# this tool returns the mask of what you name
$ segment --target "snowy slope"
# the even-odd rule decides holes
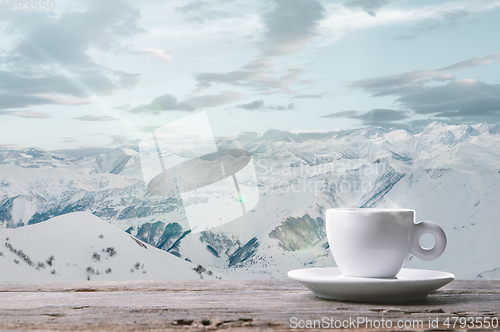
[[[46,223],[50,218],[78,211],[87,211],[151,245],[211,270],[223,278],[271,278],[285,277],[288,270],[306,266],[332,266],[334,262],[329,252],[324,232],[324,210],[336,207],[403,207],[416,209],[418,220],[431,220],[443,225],[448,235],[449,245],[444,255],[433,262],[423,262],[416,259],[409,259],[407,267],[430,268],[453,272],[460,278],[500,278],[500,260],[493,254],[499,251],[498,243],[500,206],[500,124],[450,125],[435,122],[427,126],[402,129],[370,127],[356,130],[295,134],[274,130],[263,134],[243,134],[240,138],[219,140],[218,147],[244,149],[251,153],[256,169],[260,192],[259,204],[242,217],[207,232],[192,234],[181,202],[175,198],[154,196],[146,192],[140,169],[140,155],[134,150],[118,149],[102,154],[74,157],[31,149],[24,151],[0,151],[0,227],[19,227],[16,231]],[[190,155],[189,151],[175,150],[172,154],[184,160]],[[208,202],[213,192],[203,199]],[[84,261],[85,268],[92,262]],[[99,276],[103,275],[100,265]]]
[[[197,279],[203,277],[214,278],[206,273],[200,274],[195,271],[197,266],[138,240],[121,230],[88,212],[76,212],[57,217],[38,224],[14,229],[0,229],[0,238],[3,242],[0,251],[0,281],[39,281],[84,280],[188,279]]]

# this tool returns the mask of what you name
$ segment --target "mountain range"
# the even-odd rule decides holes
[[[288,270],[296,268],[333,266],[335,262],[330,254],[324,228],[324,213],[326,209],[340,207],[366,207],[411,208],[416,210],[418,220],[431,220],[441,225],[448,235],[448,246],[444,254],[433,262],[424,262],[409,256],[406,267],[442,270],[452,272],[459,278],[480,279],[500,279],[500,263],[496,254],[500,248],[497,238],[500,230],[500,124],[451,125],[435,122],[423,127],[393,128],[370,127],[353,130],[340,130],[322,133],[292,133],[274,130],[262,134],[245,133],[236,138],[219,138],[216,143],[220,149],[242,149],[250,152],[255,164],[259,190],[259,201],[255,208],[236,220],[198,234],[191,233],[181,202],[174,197],[160,197],[148,193],[141,174],[140,154],[133,148],[119,148],[100,153],[68,153],[44,151],[36,148],[0,151],[0,228],[0,235],[18,240],[6,242],[1,259],[9,260],[11,277],[37,269],[31,266],[20,272],[15,272],[23,263],[6,243],[16,250],[22,249],[36,266],[38,261],[47,266],[47,257],[56,256],[64,247],[53,247],[42,256],[34,258],[35,246],[44,246],[42,239],[30,238],[31,234],[56,234],[58,240],[80,236],[63,226],[78,218],[78,225],[88,223],[89,229],[97,228],[107,238],[104,230],[108,225],[130,245],[139,247],[133,238],[165,255],[154,257],[170,267],[170,257],[188,266],[176,274],[162,272],[157,278],[213,277],[228,278],[278,278],[286,276]],[[138,257],[111,267],[116,273],[106,276],[106,264],[99,265],[91,259],[94,251],[103,257],[102,249],[111,247],[93,234],[82,232],[80,237],[89,239],[84,254],[58,260],[99,270],[99,275],[117,279],[136,278],[139,274],[130,272],[130,265],[147,259]],[[85,271],[75,269],[61,274],[61,278],[75,279],[90,277]],[[178,150],[171,153],[188,160],[189,152]],[[41,279],[55,275],[38,273]],[[431,240],[423,238],[423,244],[431,245]],[[205,197],[204,204],[210,204],[210,198]],[[93,273],[90,278],[102,278]]]

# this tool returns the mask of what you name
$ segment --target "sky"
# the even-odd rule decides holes
[[[274,129],[296,132],[322,132],[368,126],[401,127],[426,124],[435,121],[456,124],[500,122],[500,0],[452,1],[356,0],[247,0],[141,1],[111,0],[70,1],[50,0],[50,9],[36,10],[21,1],[0,8],[0,149],[19,149],[34,147],[49,150],[128,146],[136,146],[150,132],[175,120],[200,112],[207,112],[214,135],[234,137],[246,132],[263,132]]]

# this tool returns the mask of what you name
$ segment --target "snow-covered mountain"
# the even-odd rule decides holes
[[[400,207],[416,209],[418,220],[432,220],[443,226],[448,236],[448,248],[441,258],[431,262],[408,259],[407,267],[440,269],[455,273],[458,278],[500,278],[500,261],[496,256],[500,246],[496,238],[500,232],[500,124],[450,125],[435,122],[427,126],[396,129],[373,127],[354,130],[296,134],[274,130],[263,134],[247,133],[235,139],[219,139],[217,143],[220,148],[244,149],[252,154],[259,183],[260,199],[256,207],[237,220],[202,233],[192,235],[180,201],[176,198],[155,196],[148,193],[142,179],[139,153],[130,149],[120,149],[89,156],[75,156],[32,149],[24,151],[0,151],[0,227],[28,229],[53,217],[77,211],[87,211],[141,240],[178,257],[202,265],[223,278],[255,278],[284,277],[289,269],[307,266],[330,266],[334,264],[327,245],[324,228],[324,210],[334,207]],[[189,153],[180,150],[170,152],[179,158],[188,159]],[[204,197],[204,204],[210,203],[210,197]]]
[[[88,212],[75,212],[56,217],[45,222],[14,229],[0,229],[0,238],[4,243],[0,252],[0,281],[40,281],[103,280],[127,280],[146,279],[150,280],[169,279],[196,279],[201,277],[214,278],[213,273],[200,266],[195,265],[142,242],[116,227],[97,217]]]

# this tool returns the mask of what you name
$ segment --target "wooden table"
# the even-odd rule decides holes
[[[82,330],[97,331],[222,330],[302,330],[309,325],[328,322],[330,327],[352,321],[365,319],[367,323],[354,326],[360,329],[369,328],[367,319],[380,326],[375,330],[395,330],[399,321],[408,326],[398,330],[429,330],[438,327],[429,323],[438,321],[440,330],[447,327],[443,325],[448,318],[451,330],[454,317],[465,317],[469,321],[474,318],[474,328],[463,328],[477,330],[479,322],[500,320],[500,281],[456,281],[429,295],[425,300],[403,304],[364,304],[332,301],[320,299],[295,281],[286,280],[226,280],[150,281],[38,283],[0,283],[0,331],[11,330],[46,330],[69,331]],[[461,330],[458,318],[454,329]]]

